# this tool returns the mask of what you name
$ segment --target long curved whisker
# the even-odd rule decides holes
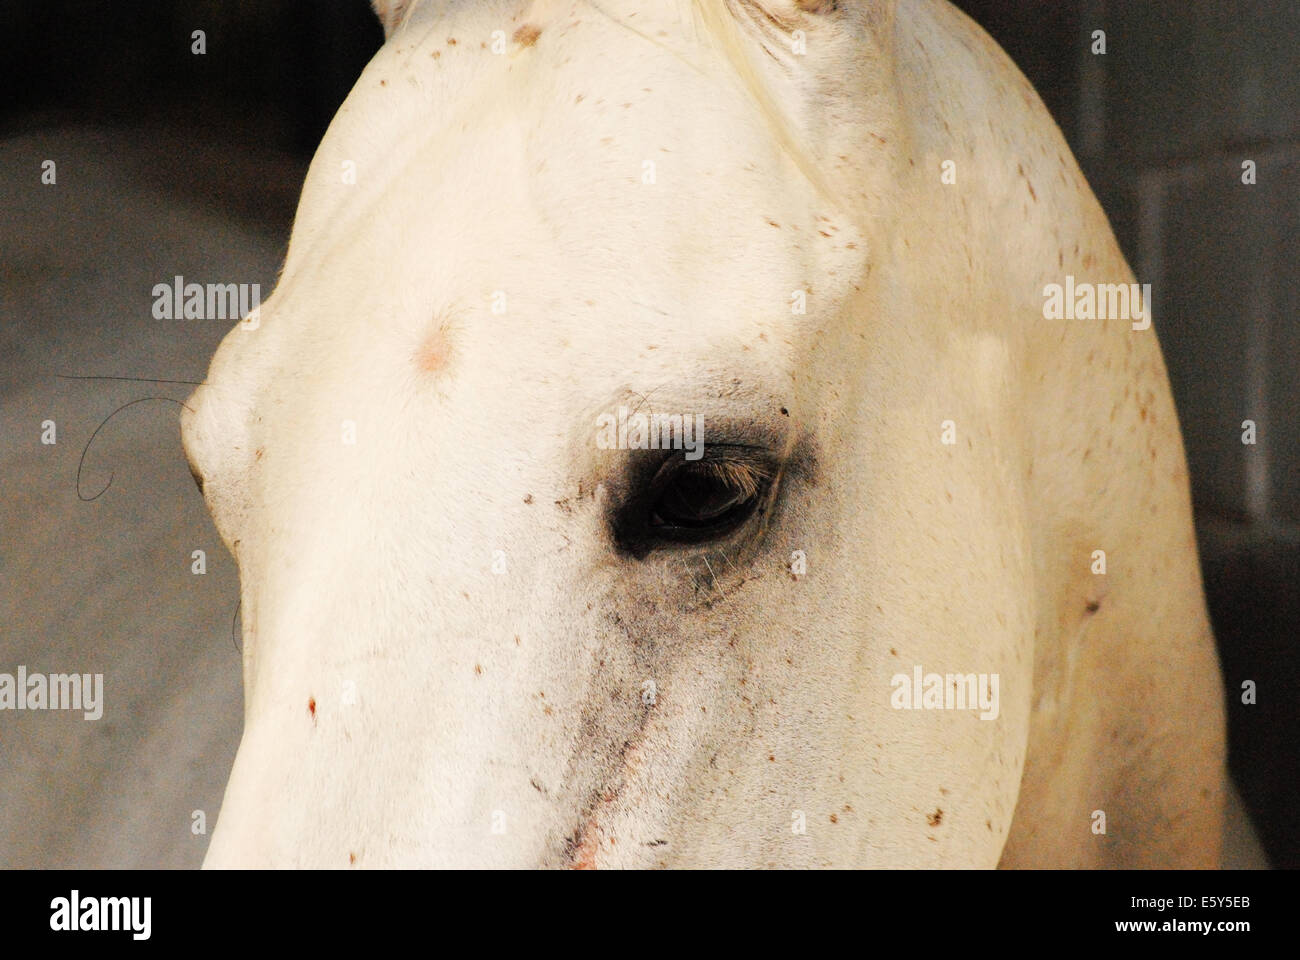
[[[84,502],[88,502],[98,499],[112,484],[114,473],[110,471],[109,479],[102,489],[93,496],[86,496],[82,493],[81,480],[85,459],[89,449],[98,435],[111,419],[123,410],[136,404],[149,401],[164,401],[174,403],[194,413],[193,409],[183,402],[172,397],[155,396],[135,399],[124,404],[116,409],[104,419],[91,435],[82,451],[77,470],[76,486],[79,499]]]

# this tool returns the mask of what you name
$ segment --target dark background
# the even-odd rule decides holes
[[[960,5],[998,40],[1036,86],[1081,161],[1140,280],[1153,284],[1157,322],[1188,448],[1207,594],[1224,668],[1232,771],[1274,866],[1300,867],[1300,836],[1291,823],[1300,798],[1300,753],[1294,740],[1300,719],[1300,434],[1294,417],[1300,392],[1300,56],[1300,2],[1288,0],[961,0]],[[283,252],[307,162],[334,111],[383,37],[364,0],[44,0],[6,3],[0,14],[0,144],[32,143],[57,130],[112,130],[136,138],[149,162],[128,164],[129,175],[177,203],[259,232]],[[46,324],[17,336],[24,318],[5,313],[0,338],[0,393],[28,359],[58,350],[60,332]],[[210,336],[187,369],[167,373],[198,380],[219,336]],[[5,284],[28,284],[24,256],[14,255],[1,267]],[[1248,159],[1257,164],[1257,185],[1242,185],[1241,164]],[[1241,421],[1258,424],[1258,444],[1241,444]],[[207,55],[191,55],[194,29],[206,30]],[[1240,703],[1244,680],[1258,684],[1258,704]],[[1096,28],[1106,31],[1106,56],[1089,52]],[[38,228],[6,224],[38,246]],[[104,154],[121,153],[120,140],[104,139]]]

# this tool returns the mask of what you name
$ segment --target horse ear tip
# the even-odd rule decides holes
[[[385,38],[389,38],[401,23],[406,13],[407,9],[411,4],[411,0],[370,0],[370,4],[383,29]]]

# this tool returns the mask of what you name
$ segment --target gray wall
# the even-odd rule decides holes
[[[1295,417],[1300,388],[1300,326],[1297,309],[1300,272],[1300,6],[1295,0],[1146,2],[1086,0],[1082,13],[1084,30],[1106,29],[1109,50],[1105,57],[1085,56],[1074,136],[1078,149],[1140,278],[1152,283],[1157,322],[1182,423],[1192,476],[1207,591],[1218,637],[1228,697],[1231,763],[1265,844],[1277,866],[1300,866],[1300,841],[1291,825],[1300,770],[1294,733],[1299,725],[1297,643],[1300,632],[1300,436]],[[1242,704],[1242,684],[1250,679],[1257,685],[1257,704]],[[1256,444],[1242,443],[1244,420],[1257,424]],[[1243,184],[1243,162],[1254,161],[1256,184]]]
[[[1288,0],[956,0],[1015,57],[1052,109],[1108,214],[1140,281],[1152,283],[1157,330],[1166,358],[1188,453],[1206,589],[1224,669],[1233,771],[1275,866],[1300,867],[1300,839],[1290,824],[1300,795],[1300,750],[1293,735],[1300,726],[1300,657],[1300,434],[1295,421],[1300,391],[1300,70],[1300,2]],[[1242,421],[1257,424],[1257,443],[1242,444]],[[1257,705],[1242,704],[1242,683],[1257,684]],[[1093,30],[1105,30],[1107,53],[1093,54]],[[1242,163],[1256,164],[1256,184],[1244,185]]]

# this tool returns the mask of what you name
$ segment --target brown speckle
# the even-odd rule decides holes
[[[1096,600],[1091,600],[1086,603],[1085,610],[1087,614],[1094,614],[1100,609],[1100,601]]]
[[[356,864],[356,854],[353,852],[349,852],[349,864]]]
[[[481,675],[483,671],[481,665],[475,663],[474,670],[475,675]]]
[[[314,697],[309,696],[307,708],[312,719],[313,723],[315,723],[316,717],[316,702]]]
[[[526,47],[530,47],[534,45],[541,34],[541,29],[531,24],[526,24],[519,27],[514,33],[512,38],[514,42]]]
[[[935,812],[927,816],[927,822],[932,827],[936,827],[940,825],[942,821],[943,813],[941,809],[937,808]]]

